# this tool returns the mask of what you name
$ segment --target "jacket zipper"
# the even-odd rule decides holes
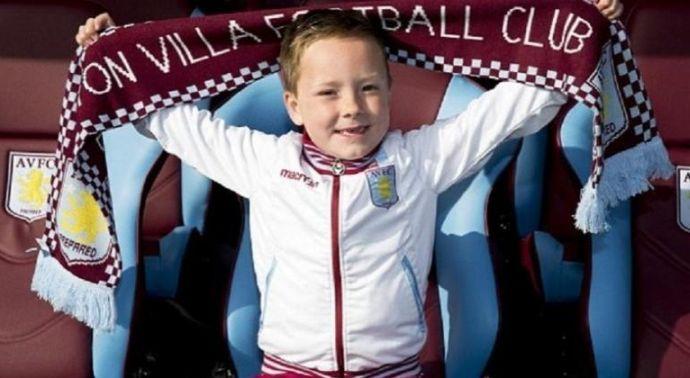
[[[332,265],[334,283],[335,301],[335,331],[336,353],[336,358],[338,370],[338,377],[344,377],[344,358],[343,335],[342,302],[342,288],[340,264],[339,233],[339,201],[340,177],[337,175],[333,175],[333,183],[331,207],[331,225]]]

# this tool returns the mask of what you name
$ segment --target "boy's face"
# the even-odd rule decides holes
[[[328,154],[341,159],[356,159],[364,156],[373,150],[381,141],[389,128],[390,115],[389,106],[390,91],[386,65],[381,49],[374,41],[367,38],[350,37],[342,38],[333,37],[319,40],[308,46],[302,55],[299,65],[299,78],[296,84],[297,93],[285,92],[284,99],[289,114],[294,123],[304,126],[313,143]]]

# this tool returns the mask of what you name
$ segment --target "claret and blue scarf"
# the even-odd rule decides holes
[[[97,329],[110,329],[115,325],[114,292],[122,272],[112,213],[104,154],[97,140],[100,132],[142,119],[160,109],[204,98],[244,86],[280,69],[277,60],[282,27],[310,8],[293,8],[171,20],[108,28],[97,43],[86,49],[79,49],[70,66],[63,103],[57,149],[58,170],[52,178],[45,234],[39,241],[41,248],[31,288],[54,306]],[[342,4],[339,8],[359,10],[388,33],[387,51],[390,61],[442,72],[513,81],[560,91],[593,109],[593,168],[574,218],[577,227],[586,232],[605,232],[607,208],[650,188],[649,179],[672,175],[672,167],[658,134],[651,105],[629,46],[626,32],[619,22],[610,23],[590,4],[584,1],[523,0],[496,0],[429,1],[393,0]],[[83,216],[76,217],[70,205],[78,197]]]

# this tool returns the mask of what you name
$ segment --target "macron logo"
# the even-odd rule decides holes
[[[316,188],[318,186],[318,182],[314,181],[313,179],[302,173],[289,170],[285,169],[281,169],[280,176],[288,179],[300,181],[304,183],[308,186],[312,188]]]

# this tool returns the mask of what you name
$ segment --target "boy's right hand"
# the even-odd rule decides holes
[[[98,33],[106,28],[106,27],[115,26],[114,21],[108,13],[102,13],[93,18],[88,18],[84,24],[79,27],[78,32],[75,37],[76,42],[83,47],[87,47],[98,40]]]

